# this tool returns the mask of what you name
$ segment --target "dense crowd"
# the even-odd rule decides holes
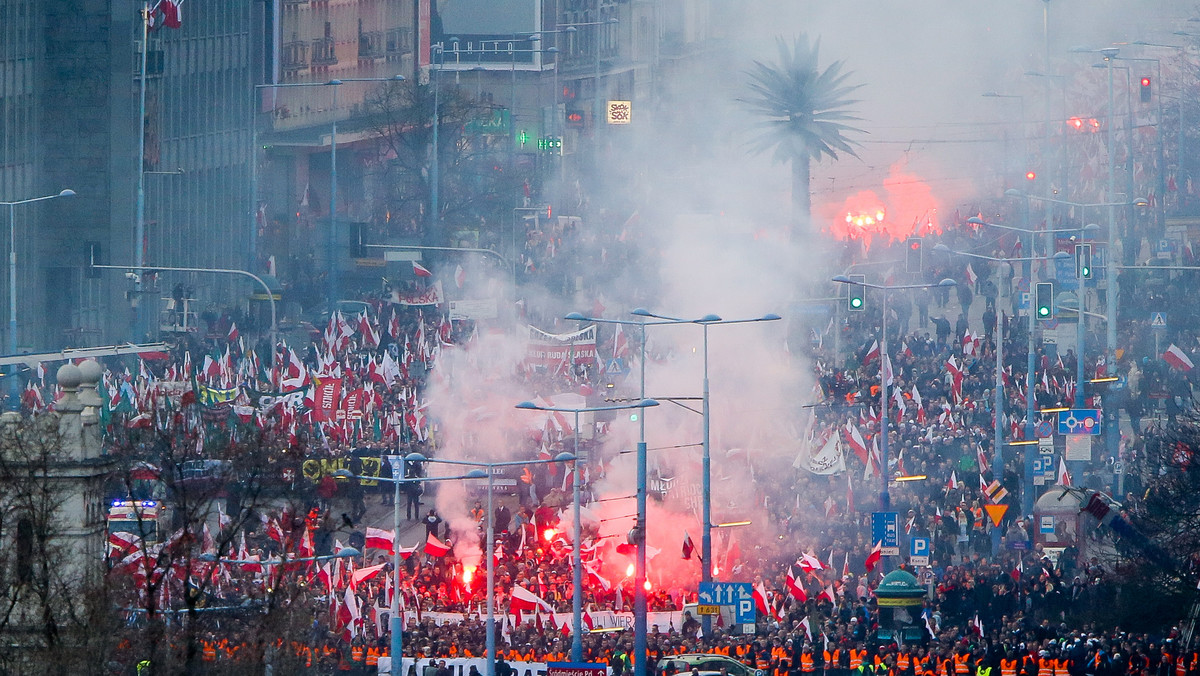
[[[1109,602],[1108,570],[1096,555],[1112,534],[1095,527],[1049,552],[1034,542],[1032,515],[1019,513],[1024,447],[1014,447],[1001,467],[994,467],[993,424],[998,415],[1004,440],[1026,438],[1027,318],[1014,315],[1026,281],[1021,266],[933,254],[933,243],[1019,258],[1012,240],[984,241],[981,231],[961,222],[928,239],[924,280],[956,279],[958,286],[892,293],[886,323],[889,361],[882,360],[882,303],[813,328],[805,349],[824,399],[808,420],[810,456],[832,439],[845,469],[833,475],[797,465],[759,466],[754,473],[764,499],[753,519],[777,525],[782,535],[744,548],[725,540],[716,554],[724,578],[753,583],[761,592],[757,632],[749,635],[719,619],[706,635],[691,609],[697,593],[690,583],[658,580],[649,595],[649,608],[665,620],[651,631],[649,660],[666,668],[673,654],[720,653],[776,675],[822,671],[831,676],[874,670],[895,674],[1037,676],[1141,674],[1196,676],[1196,656],[1176,649],[1176,636],[1137,635],[1066,624]],[[479,328],[471,321],[450,321],[440,302],[425,302],[429,283],[421,278],[378,298],[359,316],[332,315],[309,347],[245,343],[232,321],[216,320],[205,345],[105,376],[108,410],[129,428],[186,425],[198,450],[224,437],[213,434],[211,421],[225,415],[233,438],[240,424],[274,429],[316,461],[342,460],[357,475],[373,457],[379,477],[392,477],[387,453],[438,455],[437,422],[428,416],[427,390],[445,350],[470,350]],[[390,547],[400,546],[401,533],[375,531],[392,544],[380,546],[361,522],[371,504],[389,502],[392,493],[318,470],[300,472],[294,484],[308,495],[307,514],[264,510],[237,537],[237,559],[256,563],[218,564],[205,602],[216,607],[264,595],[277,575],[304,575],[309,596],[325,606],[306,642],[293,645],[316,670],[327,662],[367,666],[387,651],[389,607],[396,595],[405,617],[404,654],[441,660],[482,656],[485,642],[481,613],[487,586],[478,558],[455,556],[463,542],[482,542],[488,518],[479,502],[469,508],[476,532],[451,529],[416,488],[404,487],[408,521],[421,521],[429,545],[405,555],[398,588],[393,586]],[[1090,327],[1080,383],[1073,347],[1038,343],[1034,357],[1035,410],[1072,405],[1081,386],[1086,408],[1123,409],[1128,419],[1120,458],[1110,457],[1097,442],[1092,462],[1060,469],[1055,479],[1112,493],[1123,480],[1125,508],[1137,504],[1141,475],[1154,470],[1141,454],[1143,425],[1190,407],[1192,373],[1162,359],[1167,343],[1190,355],[1199,347],[1192,310],[1179,303],[1190,279],[1130,271],[1123,274],[1117,372],[1125,378],[1123,389],[1087,383],[1106,372],[1102,323]],[[491,515],[497,534],[498,657],[510,662],[566,660],[570,640],[571,542],[556,530],[570,501],[563,470],[548,466],[525,475]],[[913,647],[888,635],[872,592],[882,576],[871,539],[871,508],[883,475],[925,479],[890,483],[891,508],[901,514],[902,540],[930,538],[931,565],[912,570],[931,592],[912,620],[932,640]],[[522,275],[570,286],[567,273],[583,262],[597,263],[621,248],[624,237],[598,238],[571,219],[527,223]],[[590,613],[629,612],[634,595],[632,578],[606,580],[597,560],[623,552],[585,528],[585,606]],[[600,386],[604,368],[595,365],[518,373],[529,392],[588,391]],[[585,660],[606,662],[617,675],[630,668],[633,641],[628,631],[585,631]],[[524,440],[530,454],[569,449],[570,429],[549,426]],[[878,448],[880,370],[891,372],[886,413],[889,453],[885,463]],[[206,415],[185,415],[189,401],[159,385],[194,378]],[[276,557],[333,555],[349,544],[363,556],[297,568]],[[1179,319],[1156,342],[1141,315],[1161,305]],[[144,559],[119,542],[113,564],[137,575]],[[998,412],[994,400],[996,343],[1002,333],[1004,395]],[[338,404],[324,405],[314,390],[331,380],[339,383]],[[986,504],[1008,504],[1010,515],[998,528],[984,514]],[[32,409],[54,398],[34,382],[25,400]],[[517,593],[534,596],[537,612],[512,613]],[[183,570],[161,593],[181,593],[189,575]],[[237,652],[206,645],[206,659],[226,659]],[[532,303],[522,310],[531,322],[549,311]],[[589,447],[604,447],[601,429]],[[889,280],[914,282],[895,270]]]

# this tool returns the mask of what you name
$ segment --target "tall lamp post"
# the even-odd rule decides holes
[[[887,334],[887,304],[890,291],[897,290],[932,288],[947,288],[957,286],[957,281],[948,278],[934,284],[892,285],[879,285],[854,280],[845,275],[837,275],[831,279],[836,283],[857,285],[882,291],[882,326],[880,340],[881,413],[880,418],[880,467],[881,485],[879,501],[881,511],[888,511],[890,504],[888,468],[888,391],[887,372],[889,365]]]
[[[527,410],[574,413],[574,451],[576,455],[576,466],[572,471],[573,541],[572,561],[573,583],[572,607],[573,619],[571,662],[583,662],[582,637],[582,593],[581,524],[581,502],[578,463],[579,429],[579,417],[581,413],[589,413],[618,410],[637,409],[658,406],[659,402],[652,399],[644,399],[633,404],[612,406],[574,408],[546,406],[541,406],[531,401],[520,402],[515,408]],[[645,538],[645,531],[639,531],[636,540],[639,547]],[[640,594],[645,595],[644,581],[639,581],[643,586]]]
[[[70,189],[64,189],[56,194],[14,201],[0,202],[0,206],[8,206],[10,233],[9,276],[9,314],[8,353],[15,356],[18,350],[17,321],[17,252],[15,246],[15,206],[65,197],[73,196],[77,193]],[[20,390],[15,370],[9,376],[9,410],[15,411],[20,409]]]
[[[653,313],[642,308],[631,311],[635,316],[661,320],[671,323],[700,325],[703,330],[703,373],[702,396],[703,435],[702,444],[702,508],[701,512],[702,526],[702,582],[712,582],[711,503],[711,417],[709,371],[709,330],[710,326],[776,321],[782,318],[774,313],[755,318],[726,320],[715,314],[708,314],[696,319],[686,319]],[[643,486],[645,477],[640,477],[639,490],[644,490]],[[702,627],[706,633],[711,625]],[[706,624],[712,621],[705,615]]]
[[[351,479],[392,482],[394,491],[393,536],[392,550],[393,554],[393,594],[389,613],[390,637],[389,656],[391,660],[390,674],[399,674],[402,663],[402,631],[399,605],[400,589],[400,549],[398,541],[401,523],[400,510],[400,485],[405,484],[412,484],[428,482],[486,478],[481,471],[468,472],[464,475],[440,477],[403,477],[403,462],[426,461],[426,457],[420,453],[414,452],[405,456],[393,455],[386,456],[392,468],[392,477],[380,477],[355,475],[347,470],[338,470],[333,473],[335,477]]]
[[[419,453],[411,453],[404,459],[479,468],[467,474],[467,478],[487,478],[486,572],[487,582],[486,650],[487,654],[487,668],[485,676],[495,676],[496,653],[495,638],[495,612],[494,549],[495,542],[494,527],[493,486],[494,470],[507,467],[573,462],[577,460],[577,456],[572,453],[563,452],[549,459],[497,462],[491,463],[435,458],[427,458]],[[395,520],[399,524],[399,512],[397,506]]]

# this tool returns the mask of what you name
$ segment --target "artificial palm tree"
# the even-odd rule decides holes
[[[779,59],[774,65],[756,61],[748,73],[752,95],[745,100],[753,112],[765,119],[756,125],[760,132],[753,141],[753,147],[758,153],[774,148],[773,157],[777,162],[791,162],[793,218],[808,223],[811,207],[809,191],[811,161],[827,156],[836,160],[839,151],[857,158],[854,148],[858,144],[845,137],[848,132],[866,133],[846,123],[859,119],[848,110],[856,101],[846,97],[860,86],[845,84],[851,73],[843,71],[844,62],[838,61],[821,70],[818,62],[819,40],[811,44],[803,34],[790,43],[778,37]]]

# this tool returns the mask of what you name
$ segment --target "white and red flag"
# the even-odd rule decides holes
[[[790,594],[797,600],[801,602],[807,601],[807,594],[803,585],[796,575],[795,566],[789,566],[786,578],[786,585]]]
[[[451,547],[441,541],[433,534],[429,532],[424,548],[425,553],[435,557],[440,557],[444,556],[450,552]]]
[[[1175,369],[1186,372],[1194,369],[1194,364],[1185,352],[1181,349],[1172,343],[1163,354],[1162,358]]]
[[[764,615],[768,615],[769,611],[767,593],[761,579],[751,592],[758,612]]]
[[[412,269],[414,274],[419,277],[428,278],[432,277],[432,272],[420,264],[415,261],[411,261]]]
[[[873,571],[880,561],[882,556],[881,551],[881,541],[877,541],[865,561],[866,570],[869,572]]]
[[[394,537],[393,531],[368,527],[367,526],[365,536],[365,548],[371,548],[385,550],[391,553],[393,549]]]

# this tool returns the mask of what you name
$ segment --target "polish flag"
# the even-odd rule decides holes
[[[834,588],[832,584],[830,584],[821,591],[817,598],[818,602],[822,598],[828,599],[830,603],[836,603],[835,593]]]
[[[863,463],[867,463],[868,450],[865,442],[858,429],[852,423],[848,421],[845,427],[844,436],[845,439],[855,454]]]
[[[385,550],[392,554],[394,539],[393,531],[368,527],[365,536],[365,547],[369,548]]]
[[[1060,461],[1057,473],[1056,482],[1059,485],[1067,487],[1071,486],[1072,482],[1066,466],[1064,458],[1060,457]]]
[[[847,551],[845,555],[844,563],[842,571],[842,576],[845,577],[849,576],[851,574],[849,566],[849,552]]]
[[[434,534],[430,533],[427,538],[427,541],[424,547],[424,553],[428,554],[435,557],[442,557],[449,553],[451,549],[449,545],[442,543]]]
[[[464,268],[459,264],[456,268],[454,277],[455,283],[457,288],[461,289],[464,285],[465,281],[465,272]]]
[[[863,365],[866,366],[869,362],[878,357],[880,353],[878,341],[875,339],[863,359]]]
[[[767,598],[767,593],[760,579],[760,582],[753,588],[752,595],[758,612],[764,615],[768,615],[769,613]]]
[[[239,332],[236,326],[236,322],[231,322],[231,325],[227,335],[227,340],[231,343],[236,342],[239,336]]]
[[[866,570],[869,572],[873,571],[880,561],[882,556],[881,551],[881,541],[877,541],[865,561]]]
[[[1163,354],[1162,358],[1175,369],[1186,372],[1194,369],[1194,364],[1187,355],[1178,347],[1172,343]]]
[[[696,549],[695,544],[685,529],[683,544],[682,545],[682,558],[690,560]]]
[[[786,582],[787,589],[794,598],[802,603],[807,601],[807,594],[802,584],[796,575],[795,566],[790,566],[787,573]]]
[[[529,590],[520,585],[514,585],[511,595],[510,602],[510,610],[517,612],[527,612],[538,611],[552,613],[553,609],[546,601]]]
[[[972,263],[968,263],[966,267],[966,277],[969,284],[974,285],[976,284],[978,277],[971,264]]]
[[[948,481],[946,491],[956,490],[961,486],[957,478],[956,473],[953,469],[951,475]]]
[[[379,565],[358,569],[351,574],[350,581],[351,588],[356,588],[359,583],[372,579],[378,575],[383,570],[387,564],[379,564]]]
[[[432,273],[426,268],[415,261],[411,262],[413,272],[416,276],[421,277],[427,278],[432,277]]]
[[[807,553],[802,555],[798,563],[803,571],[812,572],[823,570],[825,567],[817,557]]]

